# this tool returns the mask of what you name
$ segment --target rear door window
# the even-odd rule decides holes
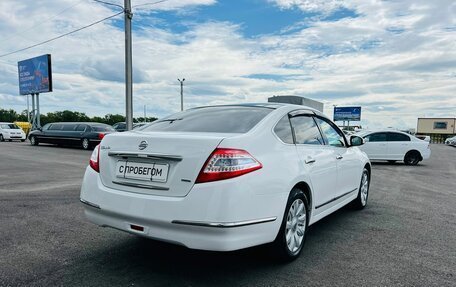
[[[86,125],[79,124],[76,128],[76,131],[80,132],[84,132],[86,128]]]
[[[313,118],[310,116],[301,115],[303,116],[295,116],[290,119],[294,131],[296,143],[297,144],[324,145],[324,141],[316,124]]]
[[[220,133],[246,133],[262,120],[268,114],[274,109],[263,107],[241,106],[220,106],[218,107],[208,107],[193,109],[178,113],[157,121],[144,128],[142,131],[158,131],[181,132],[197,132]]]
[[[392,133],[394,132],[388,133],[388,137],[387,135],[388,141],[394,142],[395,141],[410,141],[410,137],[406,135],[398,133],[394,133]]]

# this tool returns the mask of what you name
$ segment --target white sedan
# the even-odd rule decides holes
[[[4,141],[6,140],[10,141],[15,140],[19,140],[23,142],[26,140],[26,135],[22,129],[20,127],[13,123],[4,122],[0,122],[0,141]]]
[[[428,141],[422,140],[403,132],[392,130],[379,130],[375,131],[366,131],[358,133],[357,135],[364,138],[365,144],[359,148],[369,156],[370,160],[386,160],[392,163],[403,160],[406,165],[416,165],[421,161],[429,158],[431,153],[430,146]]]
[[[456,136],[452,136],[454,137],[447,138],[445,141],[446,146],[447,145],[451,145],[456,146]]]
[[[341,130],[324,115],[310,108],[301,106],[278,104],[251,104],[206,107],[191,109],[165,118],[135,131],[106,135],[93,153],[85,173],[80,198],[85,208],[85,214],[90,221],[101,226],[110,227],[139,235],[203,250],[228,251],[274,242],[278,254],[285,259],[295,259],[301,252],[308,226],[350,203],[361,210],[367,203],[371,171],[370,159],[356,147],[364,142],[361,137],[352,136],[348,142]]]

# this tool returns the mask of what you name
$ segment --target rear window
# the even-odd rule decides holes
[[[94,125],[96,126],[91,126],[92,130],[92,131],[99,132],[111,132],[116,131],[110,126],[106,126],[98,125]]]
[[[267,115],[272,111],[272,109],[263,107],[255,107],[235,106],[225,107],[208,107],[189,110],[169,116],[160,120],[158,120],[142,129],[144,131],[161,131],[184,132],[198,132],[221,133],[245,133],[252,129],[257,124]]]

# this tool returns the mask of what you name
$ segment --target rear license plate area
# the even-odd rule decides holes
[[[138,180],[142,181],[157,182],[167,182],[168,173],[169,169],[169,164],[151,162],[147,163],[142,162],[138,162],[126,160],[127,161],[118,161],[116,165],[116,177],[118,178]]]

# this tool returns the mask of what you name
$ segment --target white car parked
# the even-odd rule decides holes
[[[371,166],[368,157],[355,146],[363,144],[362,138],[353,135],[348,142],[342,131],[324,115],[310,108],[295,105],[273,104],[251,104],[196,108],[172,115],[135,131],[107,135],[93,152],[83,180],[80,200],[84,204],[86,217],[94,223],[139,235],[182,245],[195,249],[227,251],[273,242],[279,254],[286,259],[295,259],[301,252],[308,226],[350,203],[361,210],[367,203],[371,171]]]
[[[407,165],[416,165],[421,161],[430,157],[431,152],[429,142],[422,140],[403,132],[391,130],[379,130],[377,131],[364,131],[357,134],[359,136],[364,138],[365,144],[359,148],[366,153],[371,160],[386,160],[390,162],[403,161]]]
[[[22,129],[20,127],[13,123],[4,122],[0,122],[0,141],[4,141],[6,140],[10,141],[15,140],[21,140],[23,143],[26,139],[26,135]]]
[[[451,145],[456,146],[456,136],[452,136],[454,137],[447,138],[445,141],[446,146],[447,145]]]

